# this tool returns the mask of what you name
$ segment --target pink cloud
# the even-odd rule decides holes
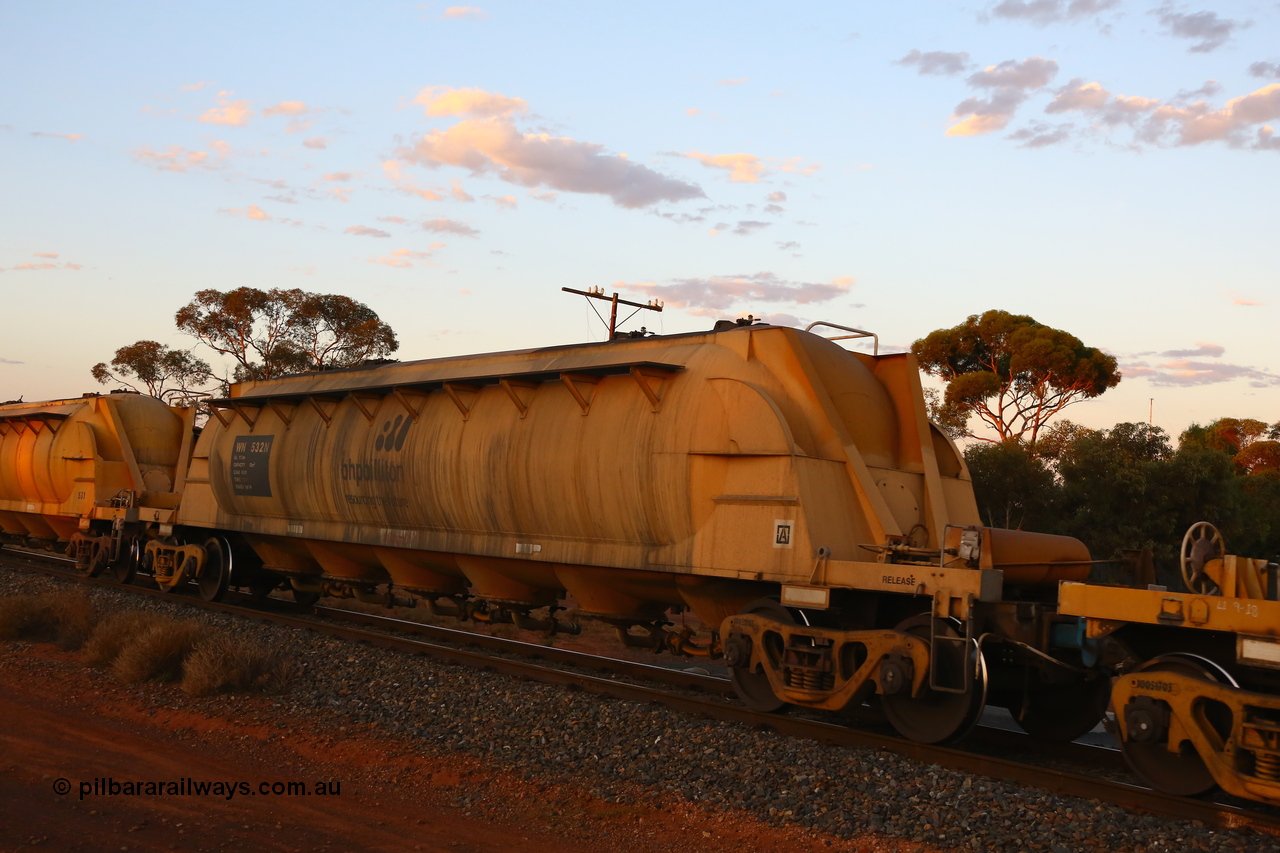
[[[414,99],[414,103],[424,105],[426,116],[466,116],[484,118],[528,112],[528,106],[524,99],[509,97],[475,88],[465,88],[457,89],[445,86],[435,86],[422,89]]]
[[[377,238],[388,238],[392,235],[385,231],[361,225],[348,227],[343,233],[359,236],[365,236]]]
[[[1248,147],[1259,150],[1280,149],[1280,144],[1273,144],[1273,132],[1268,122],[1280,119],[1280,83],[1267,85],[1246,95],[1230,99],[1219,109],[1203,99],[1183,106],[1177,103],[1182,95],[1194,96],[1200,93],[1183,93],[1169,102],[1133,96],[1113,95],[1098,83],[1075,79],[1056,93],[1045,112],[1054,113],[1076,112],[1093,118],[1097,129],[1106,131],[1118,126],[1132,127],[1137,144],[1191,146],[1217,141],[1225,142],[1232,147]]]
[[[405,173],[402,164],[396,160],[388,160],[381,164],[385,175],[395,186],[398,191],[408,194],[417,196],[428,201],[439,201],[444,198],[441,194],[433,190],[419,187],[413,177]]]
[[[680,279],[669,285],[658,285],[653,283],[631,284],[626,286],[640,289],[676,308],[711,309],[722,312],[737,303],[750,302],[806,304],[826,301],[847,294],[853,285],[852,277],[842,277],[828,283],[795,282],[782,279],[770,271],[747,275],[730,275],[705,278]]]
[[[452,6],[445,9],[441,15],[441,19],[450,19],[454,20],[469,19],[485,19],[490,16],[486,11],[477,7],[459,6]]]
[[[466,192],[462,187],[458,181],[453,181],[450,192],[451,197],[460,202],[474,202],[475,198]]]
[[[369,258],[368,262],[381,264],[396,268],[406,269],[414,267],[415,262],[430,264],[430,259],[434,256],[432,251],[424,252],[402,248],[393,251],[385,256],[377,258]],[[437,243],[432,243],[429,249],[433,250],[443,248],[445,244]]]
[[[543,134],[523,134],[507,116],[496,116],[488,119],[467,119],[443,131],[435,130],[416,139],[412,145],[398,152],[401,159],[432,168],[448,165],[467,169],[474,175],[490,174],[506,182],[526,187],[543,186],[562,191],[605,195],[619,206],[627,208],[645,207],[661,201],[674,201],[706,197],[699,187],[661,174],[645,166],[630,161],[623,155],[607,155],[602,145]]]
[[[238,127],[248,125],[254,113],[248,106],[250,102],[246,100],[232,101],[222,96],[231,94],[228,92],[220,93],[218,100],[219,107],[210,108],[200,116],[199,121],[205,123]]]
[[[215,168],[218,164],[210,160],[208,152],[189,150],[176,145],[163,152],[154,151],[148,146],[144,145],[133,152],[134,158],[144,164],[161,171],[184,172],[193,169],[204,169]]]
[[[324,137],[314,137],[303,140],[301,144],[305,147],[313,149],[326,149],[330,140]]]
[[[61,138],[71,142],[75,142],[84,138],[84,134],[68,133],[50,133],[37,131],[30,134],[34,137]]]
[[[294,116],[304,114],[308,112],[308,108],[305,103],[298,101],[282,101],[274,105],[266,108],[261,112],[264,117],[279,115],[285,115]]]
[[[481,233],[468,225],[443,217],[426,221],[421,224],[423,230],[439,233],[450,233],[465,237],[476,237]]]
[[[242,216],[249,219],[257,221],[267,221],[272,217],[256,205],[250,204],[247,209],[218,209],[219,213],[235,216]],[[282,222],[293,222],[290,220],[282,220]]]
[[[738,78],[723,79],[716,82],[718,86],[736,86],[744,84],[750,79],[746,77],[740,77]]]
[[[986,98],[973,97],[963,100],[953,111],[952,118],[955,122],[945,133],[949,136],[967,136],[987,134],[1000,130],[1007,126],[1021,105],[1033,91],[1046,86],[1057,73],[1058,65],[1056,61],[1037,56],[1020,61],[1010,60],[987,67],[969,76],[966,81],[973,87],[990,90]]]
[[[693,159],[708,167],[726,170],[730,172],[729,181],[734,182],[758,182],[760,178],[765,172],[765,165],[754,155],[743,153],[711,155],[695,151],[691,151],[684,156]]]

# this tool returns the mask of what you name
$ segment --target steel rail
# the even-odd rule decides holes
[[[320,617],[357,623],[386,630],[432,637],[444,641],[493,649],[497,651],[542,659],[579,667],[612,671],[628,675],[730,696],[735,695],[729,679],[689,672],[662,666],[618,659],[460,630],[344,609],[316,606],[312,611]]]
[[[942,766],[956,771],[1037,787],[1060,795],[1100,801],[1179,820],[1198,820],[1206,824],[1229,828],[1250,828],[1280,835],[1280,818],[1225,804],[1174,796],[1133,784],[941,746],[923,744],[893,736],[800,717],[761,713],[722,701],[672,693],[658,689],[427,642],[318,621],[297,616],[186,597],[135,586],[122,585],[39,564],[40,556],[24,554],[31,562],[17,566],[69,579],[161,598],[259,621],[308,630],[357,642],[538,682],[582,690],[597,695],[645,704],[660,704],[684,713],[758,728],[838,746],[889,752],[923,763]]]

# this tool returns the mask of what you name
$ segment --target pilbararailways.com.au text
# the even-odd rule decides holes
[[[341,782],[331,780],[312,782],[291,781],[287,782],[202,781],[186,777],[173,781],[148,781],[134,780],[118,781],[111,777],[99,777],[78,782],[79,800],[88,797],[119,796],[155,796],[164,797],[187,796],[215,796],[230,800],[237,796],[246,797],[261,796],[341,796]],[[58,778],[53,785],[54,792],[64,796],[71,793],[74,784],[66,778]]]

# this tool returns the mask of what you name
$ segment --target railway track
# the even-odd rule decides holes
[[[101,586],[240,617],[309,631],[374,646],[637,703],[661,704],[684,713],[776,731],[781,734],[839,746],[885,751],[966,773],[1042,788],[1060,795],[1099,800],[1161,816],[1235,829],[1246,827],[1280,836],[1280,815],[1228,803],[1177,797],[1127,782],[1098,777],[1098,770],[1121,771],[1124,765],[1118,751],[1079,744],[1052,745],[1039,743],[1022,734],[982,727],[960,748],[920,744],[885,731],[851,727],[798,715],[763,714],[725,700],[734,693],[727,679],[419,623],[328,607],[301,608],[276,599],[254,600],[241,595],[241,603],[211,602],[88,576],[67,567],[71,561],[51,555],[7,549],[0,551],[0,566],[38,572],[78,583]],[[1084,771],[1044,766],[1046,756],[1089,769]],[[1023,753],[1036,754],[1040,763],[1017,761],[1004,756]],[[590,673],[610,672],[610,678]]]

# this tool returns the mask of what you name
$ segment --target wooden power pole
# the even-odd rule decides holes
[[[632,313],[623,319],[624,323],[641,310],[652,310],[660,313],[663,309],[664,303],[656,299],[646,303],[640,303],[622,299],[616,291],[611,296],[604,293],[604,288],[600,287],[590,288],[584,291],[566,287],[562,287],[562,291],[580,295],[593,299],[611,302],[610,315],[607,323],[597,310],[597,315],[607,326],[609,335],[608,339],[612,341],[617,337],[617,327],[619,323],[617,316],[619,304],[636,308]]]

